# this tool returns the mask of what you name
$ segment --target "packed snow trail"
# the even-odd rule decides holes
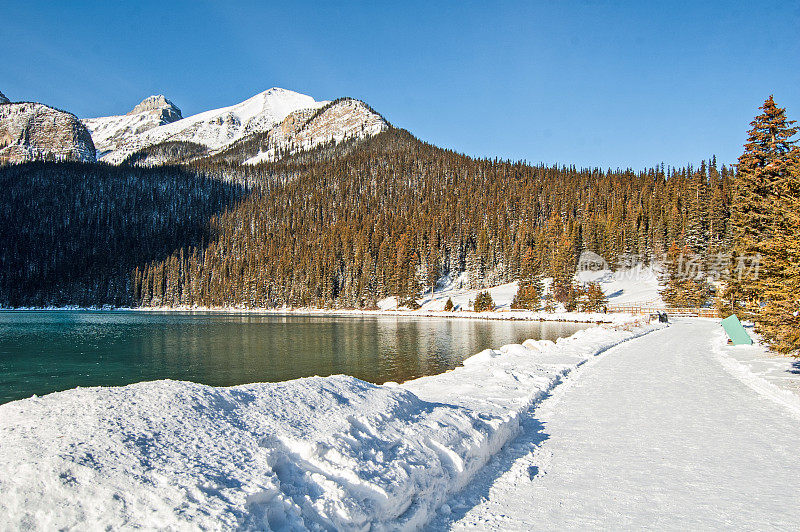
[[[506,530],[624,528],[686,529],[753,528],[797,529],[800,525],[800,421],[790,410],[751,389],[724,369],[713,353],[712,341],[719,342],[717,321],[686,320],[613,348],[585,365],[528,415],[522,435],[491,461],[466,489],[452,497],[432,524],[433,528]]]

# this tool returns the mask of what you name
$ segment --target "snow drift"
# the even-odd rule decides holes
[[[520,430],[519,418],[568,372],[602,350],[650,330],[644,327],[628,330],[594,327],[557,342],[529,341],[479,353],[453,371],[400,384],[373,385],[348,376],[316,377],[280,383],[264,383],[222,388],[165,380],[112,388],[81,388],[0,405],[0,503],[1,527],[42,529],[128,527],[186,529],[207,528],[352,530],[417,529],[427,523],[447,497],[467,484],[477,470]]]

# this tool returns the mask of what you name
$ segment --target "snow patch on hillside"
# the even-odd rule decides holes
[[[576,273],[575,279],[581,283],[598,282],[611,305],[636,304],[664,309],[665,305],[660,293],[659,276],[660,271],[658,266],[649,266],[639,265],[632,268],[620,269],[613,271],[607,269],[595,271],[583,271]]]
[[[631,330],[592,328],[556,342],[532,341],[480,352],[452,372],[408,382],[378,386],[345,376],[218,388],[185,382],[158,381],[113,388],[82,388],[0,405],[0,514],[9,528],[206,528],[355,530],[416,529],[427,523],[447,497],[467,484],[476,472],[520,430],[520,417],[570,371],[598,352],[651,330],[645,327]]]
[[[616,270],[583,271],[576,273],[575,280],[580,283],[596,282],[600,285],[608,300],[609,305],[617,305],[634,304],[659,308],[665,308],[665,303],[661,297],[657,266],[640,266],[633,268]],[[478,293],[488,291],[494,301],[497,311],[510,310],[514,297],[518,290],[518,281],[480,289],[464,288],[470,285],[468,275],[463,273],[453,279],[443,278],[433,292],[426,291],[417,299],[422,311],[443,311],[448,299],[452,300],[455,311],[471,310]],[[397,308],[396,298],[389,298],[378,303],[381,310],[389,310]],[[543,283],[547,293],[552,282],[552,278],[544,278]]]
[[[361,101],[350,99],[345,99],[327,106],[316,113],[300,116],[304,111],[295,112],[300,120],[291,121],[295,116],[290,114],[280,126],[272,129],[265,143],[266,147],[256,155],[248,159],[242,163],[252,165],[277,159],[281,153],[308,150],[326,143],[337,143],[347,140],[368,138],[388,129],[389,125],[381,116],[373,111]]]
[[[512,302],[518,290],[518,282],[512,282],[482,289],[467,289],[463,287],[468,285],[464,274],[448,282],[432,293],[428,292],[424,293],[418,301],[422,306],[421,310],[428,311],[444,310],[447,300],[452,300],[455,311],[466,310],[471,310],[478,293],[485,291],[489,292],[498,311],[509,310]]]

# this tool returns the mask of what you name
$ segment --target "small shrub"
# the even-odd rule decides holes
[[[402,301],[399,305],[399,307],[405,307],[412,310],[417,310],[421,308],[421,305],[413,298],[409,298],[407,299]]]
[[[451,298],[448,298],[448,299],[444,307],[444,311],[451,312],[449,311],[453,311],[454,307],[454,305]]]

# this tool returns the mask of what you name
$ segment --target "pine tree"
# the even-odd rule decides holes
[[[539,276],[532,279],[519,281],[519,286],[512,302],[511,308],[517,309],[538,310],[541,304],[542,295],[544,290],[543,282]]]
[[[709,238],[708,235],[708,213],[707,209],[708,199],[708,189],[706,181],[706,165],[704,160],[699,170],[690,177],[687,189],[688,195],[687,207],[688,207],[686,226],[686,242],[694,252],[699,253],[706,251]]]
[[[739,292],[736,299],[745,303],[744,312],[757,320],[761,301],[765,298],[779,266],[772,261],[781,259],[775,255],[774,239],[782,224],[781,190],[786,188],[796,143],[790,139],[798,132],[798,127],[790,127],[795,122],[786,120],[785,109],[777,107],[771,95],[760,108],[763,112],[752,121],[744,153],[739,157],[738,170],[734,189],[732,227],[736,255],[754,258],[760,256],[763,264],[758,278],[735,280],[731,283]]]
[[[589,283],[585,289],[586,299],[584,310],[588,312],[597,312],[604,311],[608,304],[608,300],[599,284],[597,283]]]
[[[766,303],[759,309],[758,322],[760,330],[770,342],[773,349],[784,353],[795,352],[800,348],[800,149],[795,148],[790,154],[785,173],[778,184],[775,204],[775,223],[771,239],[763,243],[762,252],[763,267],[759,280],[763,299]]]
[[[490,311],[494,310],[495,305],[493,299],[488,291],[478,292],[473,306],[474,312],[481,312]]]
[[[573,312],[581,309],[586,303],[586,294],[582,287],[571,281],[562,302],[567,312]]]

